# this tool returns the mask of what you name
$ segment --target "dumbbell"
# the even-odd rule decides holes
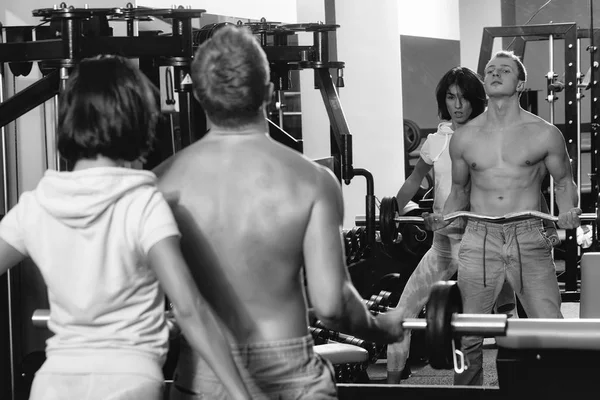
[[[330,338],[330,334],[328,330],[309,326],[309,331],[313,338],[315,345],[317,345],[326,344]]]
[[[390,301],[391,292],[382,290],[378,295],[372,295],[370,299],[365,301],[367,308],[371,311],[379,312],[383,312],[387,311]]]
[[[382,289],[377,297],[379,304],[379,305],[383,306],[388,307],[390,303],[390,297],[392,296],[392,292],[383,290]]]
[[[320,339],[326,338],[328,340],[360,347],[368,351],[369,357],[373,362],[377,359],[378,353],[377,348],[377,344],[357,337],[340,332],[331,330],[324,326],[320,321],[316,321],[313,326],[309,327],[310,333]]]

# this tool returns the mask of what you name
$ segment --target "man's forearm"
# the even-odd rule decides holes
[[[359,338],[382,344],[392,343],[398,339],[380,327],[378,323],[377,318],[373,316],[367,308],[363,300],[352,285],[347,285],[343,295],[344,299],[344,308],[339,318],[321,318],[321,322],[330,329],[355,336]]]
[[[563,213],[577,207],[578,201],[577,187],[573,181],[569,179],[569,181],[563,183],[555,182],[555,193],[556,201],[559,211],[559,213]]]

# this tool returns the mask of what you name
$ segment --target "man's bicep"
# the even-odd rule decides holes
[[[550,140],[546,141],[549,145],[547,154],[545,160],[545,164],[548,171],[553,178],[557,183],[563,181],[572,181],[572,170],[569,156],[564,139],[561,133],[555,127],[550,134]]]
[[[341,195],[339,188],[329,186],[322,191],[313,206],[305,234],[303,248],[304,262],[309,295],[313,307],[318,315],[325,316],[335,315],[339,310],[343,287],[348,279],[345,261],[342,234],[342,212],[340,203]]]
[[[464,187],[468,186],[469,180],[469,167],[466,161],[463,156],[464,154],[463,148],[464,144],[464,140],[455,136],[450,140],[450,146],[449,150],[452,163],[452,181],[453,185]]]

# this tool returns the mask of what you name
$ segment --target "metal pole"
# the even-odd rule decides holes
[[[12,280],[11,271],[7,270],[7,294],[8,316],[8,330],[9,342],[10,364],[11,395],[14,400],[15,397],[15,378],[14,345],[13,328],[12,301],[12,295],[11,284]],[[9,207],[9,197],[8,186],[9,184],[7,168],[7,159],[8,155],[6,135],[7,133],[5,128],[3,125],[0,129],[1,142],[2,166],[3,192],[3,203],[4,201],[3,212],[5,216],[7,214]],[[4,80],[5,76],[4,71],[4,64],[0,62],[0,105],[4,100]],[[5,43],[4,31],[2,31],[2,35],[0,37],[0,43]]]
[[[577,179],[576,183],[579,190],[580,195],[578,197],[578,207],[581,208],[581,175],[582,171],[581,160],[581,123],[578,123],[576,127],[577,137],[577,152],[578,156],[577,161]],[[576,109],[577,117],[578,121],[581,121],[581,88],[579,85],[579,79],[575,83],[577,86],[576,101]],[[575,67],[578,75],[582,74],[581,73],[580,65],[581,63],[581,41],[578,37],[576,44],[576,63]]]
[[[553,63],[554,53],[553,49],[554,45],[554,39],[552,33],[549,36],[549,69],[547,77],[547,81],[549,86],[554,80],[554,67]],[[554,91],[550,88],[547,100],[548,100],[550,104],[550,123],[554,125]],[[554,181],[551,175],[550,178],[550,190],[549,188],[550,199],[549,210],[551,215],[554,215]]]
[[[283,89],[282,91],[281,88],[277,92],[278,113],[279,121],[279,127],[284,130],[284,120],[283,122],[284,114],[284,105],[283,100],[284,102]]]
[[[54,97],[55,117],[55,130],[53,136],[53,145],[51,149],[51,153],[53,157],[54,161],[55,169],[58,171],[68,170],[68,165],[61,163],[61,159],[58,153],[56,143],[56,128],[58,127],[59,113],[59,97],[58,95]],[[66,86],[67,81],[70,75],[69,68],[62,66],[59,70],[60,77],[59,86],[59,93],[63,92]]]
[[[50,155],[53,155],[49,159],[48,166],[49,168],[53,167],[56,171],[60,171],[61,167],[60,162],[60,157],[57,156],[56,151],[57,147],[56,146],[56,134],[53,134],[53,140],[52,145],[50,149]],[[54,109],[54,113],[55,129],[58,125],[59,101],[58,95],[54,96],[53,103]],[[51,159],[54,165],[51,167],[50,164]],[[59,84],[59,88],[60,88],[62,84]]]

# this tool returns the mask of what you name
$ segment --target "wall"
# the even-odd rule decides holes
[[[502,25],[501,12],[501,0],[460,0],[459,4],[460,48],[460,55],[461,65],[477,71],[478,62],[483,32],[483,27],[493,27]],[[502,46],[501,40],[496,40],[494,46],[494,51],[500,50]]]
[[[367,1],[363,0],[346,0],[336,2],[336,22],[342,27],[337,31],[339,60],[346,62],[345,80],[347,86],[341,90],[341,98],[344,110],[353,138],[354,168],[366,168],[374,175],[375,185],[375,193],[378,198],[395,195],[404,178],[404,160],[402,118],[402,107],[398,2],[394,0]],[[357,176],[349,186],[344,186],[344,196],[346,209],[344,227],[354,227],[354,217],[358,214],[365,214],[365,202],[366,186],[363,178]]]
[[[418,1],[399,1],[398,8],[400,34],[404,35],[453,40],[460,40],[459,17],[459,0],[420,0]]]
[[[434,95],[436,85],[442,75],[452,67],[460,65],[460,53],[459,0],[423,0],[418,2],[399,2],[399,24],[401,39],[402,94],[404,99],[411,99],[403,102],[404,118],[413,121],[422,129],[435,129],[438,124],[437,105]],[[410,154],[418,157],[418,150]]]
[[[403,80],[402,85],[403,99],[407,99],[403,104],[404,118],[415,122],[420,128],[425,130],[436,129],[439,122],[437,110],[437,102],[435,96],[435,90],[440,79],[449,69],[460,65],[460,42],[456,40],[451,40],[436,38],[401,35],[402,71]]]

